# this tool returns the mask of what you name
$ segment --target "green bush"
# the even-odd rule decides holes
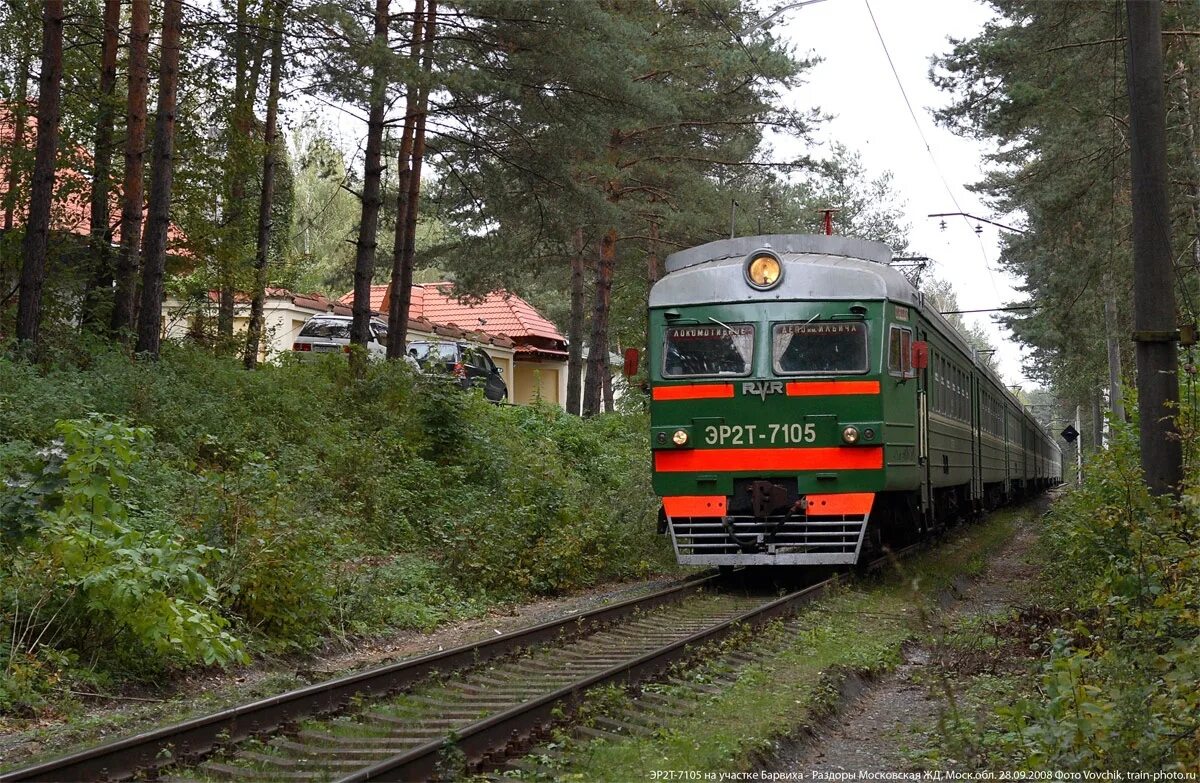
[[[130,518],[130,468],[149,441],[149,432],[95,416],[57,423],[53,444],[26,462],[31,468],[9,486],[7,506],[21,509],[7,533],[0,605],[8,643],[3,650],[7,672],[31,669],[52,658],[53,647],[91,655],[94,663],[102,654],[127,665],[147,660],[168,663],[226,663],[246,657],[241,643],[228,633],[214,591],[202,572],[218,549],[186,541],[166,531],[137,529]]]
[[[146,670],[201,660],[236,661],[243,653],[230,634],[254,648],[304,649],[334,637],[429,626],[445,620],[477,614],[489,603],[557,592],[670,567],[670,550],[654,532],[656,500],[650,489],[644,416],[603,416],[584,421],[549,406],[495,406],[436,377],[415,375],[402,363],[372,363],[364,379],[354,380],[340,355],[313,362],[287,361],[246,373],[238,362],[189,347],[166,345],[159,362],[141,362],[105,345],[89,344],[51,354],[38,366],[0,356],[0,570],[32,574],[28,585],[7,578],[0,637],[11,638],[18,599],[26,613],[30,591],[57,595],[43,606],[83,605],[82,594],[53,584],[87,584],[91,601],[108,607],[73,630],[43,636],[40,647],[117,671],[132,657]],[[121,654],[99,644],[101,618],[125,640]],[[143,628],[133,606],[153,605],[156,621]],[[132,578],[145,585],[135,596],[120,586]],[[35,666],[25,670],[33,680],[50,676]],[[84,575],[82,562],[98,567],[100,574]]]
[[[1075,621],[1052,634],[1037,697],[1007,710],[1013,729],[1007,739],[1011,755],[1038,769],[1195,769],[1200,762],[1200,483],[1194,469],[1189,473],[1182,503],[1177,508],[1149,495],[1142,480],[1135,425],[1116,424],[1112,447],[1090,459],[1083,487],[1067,494],[1047,516],[1043,535],[1047,577],[1060,604]],[[1185,416],[1185,436],[1193,443],[1195,434],[1187,431]]]

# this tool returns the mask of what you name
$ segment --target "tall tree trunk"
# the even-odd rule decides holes
[[[647,255],[647,277],[648,281],[651,286],[658,281],[660,277],[659,254],[659,226],[657,220],[653,220],[650,224],[649,229],[650,242]]]
[[[378,219],[381,203],[382,151],[387,87],[386,76],[382,65],[376,65],[372,78],[364,168],[360,229],[356,252],[354,276],[354,299],[352,311],[351,344],[365,348],[371,338],[370,323],[370,296],[377,246]],[[376,0],[374,18],[374,44],[380,57],[388,44],[389,0]],[[357,374],[365,373],[365,367],[352,351],[351,359]]]
[[[16,81],[13,104],[10,109],[10,116],[13,123],[13,140],[8,160],[7,187],[3,202],[3,229],[6,233],[13,228],[15,205],[18,200],[21,170],[19,158],[24,152],[24,143],[28,113],[28,77],[30,54],[26,47],[22,47],[16,69]]]
[[[603,375],[602,376],[602,387],[604,407],[605,412],[610,413],[615,412],[615,398],[613,386],[613,376],[610,364],[606,361]]]
[[[13,229],[15,206],[19,198],[22,169],[24,169],[25,139],[28,111],[27,89],[31,53],[28,46],[21,46],[16,69],[16,81],[13,103],[9,110],[9,116],[13,124],[13,139],[7,158],[6,191],[3,197],[3,231],[7,234]],[[19,265],[15,263],[10,271],[6,256],[0,259],[0,296],[7,297],[11,296],[10,288],[13,280],[19,277]],[[0,305],[6,303],[6,298]]]
[[[578,416],[581,412],[580,406],[583,375],[583,364],[582,351],[585,314],[584,309],[584,229],[580,227],[575,230],[573,237],[575,252],[571,259],[570,296],[570,312],[568,326],[568,367],[566,409],[569,414]]]
[[[90,219],[92,254],[92,269],[85,287],[81,320],[84,327],[94,329],[100,325],[104,302],[110,294],[114,276],[112,265],[112,230],[109,207],[113,128],[116,112],[113,101],[116,79],[121,0],[105,0],[103,22],[104,27],[99,84],[99,104],[95,131],[94,152],[94,167],[91,192]]]
[[[158,98],[152,156],[151,182],[146,231],[143,247],[144,263],[136,351],[158,358],[161,340],[162,301],[174,160],[173,155],[182,9],[182,0],[165,0],[160,55]]]
[[[1183,478],[1182,445],[1176,415],[1179,400],[1178,347],[1174,336],[1176,321],[1169,199],[1162,49],[1161,3],[1127,0],[1128,40],[1127,78],[1130,112],[1129,135],[1134,273],[1134,340],[1136,344],[1137,385],[1140,422],[1141,463],[1147,487],[1153,495],[1179,497]]]
[[[64,0],[45,0],[43,7],[43,37],[37,118],[37,141],[29,210],[23,246],[23,256],[16,328],[17,340],[34,349],[38,348],[42,291],[45,279],[51,206],[56,170],[56,157],[60,117],[64,15]]]
[[[409,185],[411,178],[417,107],[419,102],[418,87],[415,78],[406,85],[406,108],[398,159],[397,211],[389,302],[387,359],[398,359],[405,354],[408,315],[411,304],[412,266],[404,263],[407,234],[409,199]],[[409,47],[414,73],[420,57],[424,23],[424,0],[416,0],[413,19],[413,31]]]
[[[617,233],[614,227],[602,237],[595,277],[595,289],[586,380],[583,399],[582,413],[585,417],[600,413],[603,392],[604,376],[609,373],[608,360],[608,325],[613,275],[615,267]]]
[[[234,64],[235,68],[232,112],[230,118],[230,136],[226,159],[226,166],[230,179],[229,201],[225,216],[227,229],[224,252],[218,255],[217,283],[219,288],[218,301],[217,332],[219,337],[229,339],[233,336],[235,312],[236,278],[235,268],[246,241],[244,228],[245,216],[246,182],[249,176],[246,152],[251,134],[254,96],[257,92],[257,81],[251,89],[248,72],[250,52],[249,17],[249,0],[237,0],[234,39]]]
[[[115,335],[132,330],[134,325],[136,282],[139,267],[144,205],[143,176],[146,128],[146,110],[148,85],[149,2],[131,3],[129,68],[126,107],[126,137],[124,151],[124,173],[120,229],[121,239],[117,262],[116,285],[110,328]]]
[[[1180,62],[1177,71],[1184,121],[1187,137],[1187,157],[1190,170],[1188,179],[1189,207],[1191,213],[1193,242],[1191,244],[1193,272],[1200,275],[1200,159],[1198,155],[1197,132],[1196,127],[1198,123],[1196,104],[1191,95],[1190,83],[1187,77],[1188,69],[1186,63]]]
[[[408,176],[403,255],[401,261],[402,277],[398,300],[398,320],[406,326],[411,300],[411,287],[415,258],[415,242],[422,169],[426,142],[426,125],[430,87],[429,79],[432,71],[432,48],[436,25],[436,0],[428,0],[427,15],[424,31],[422,70],[426,80],[419,86],[419,96],[414,134],[411,171]]]
[[[247,339],[243,360],[246,369],[256,369],[263,327],[265,293],[272,227],[272,213],[276,160],[277,116],[282,68],[284,27],[286,15],[286,0],[277,0],[270,71],[270,83],[264,132],[264,150],[255,263],[255,286],[247,332]]]

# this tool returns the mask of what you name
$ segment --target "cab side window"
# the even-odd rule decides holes
[[[901,377],[909,377],[912,373],[911,363],[912,347],[912,333],[910,329],[893,326],[890,330],[889,341],[889,351],[888,364],[889,374]]]

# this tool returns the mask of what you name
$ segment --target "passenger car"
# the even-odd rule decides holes
[[[425,370],[444,373],[454,377],[463,388],[481,387],[486,399],[497,403],[507,399],[507,387],[502,377],[502,370],[482,348],[461,342],[416,340],[409,343],[409,353]]]
[[[349,353],[352,316],[328,314],[314,315],[304,324],[292,346],[292,351],[300,353],[329,353],[338,352]],[[372,318],[371,325],[372,338],[367,345],[368,355],[372,358],[385,358],[388,333],[387,324],[380,320]]]

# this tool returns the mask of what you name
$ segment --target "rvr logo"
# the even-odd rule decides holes
[[[750,381],[742,384],[742,395],[758,395],[764,402],[768,395],[775,394],[781,394],[785,392],[785,386],[783,382],[779,381],[761,381],[763,382]]]

